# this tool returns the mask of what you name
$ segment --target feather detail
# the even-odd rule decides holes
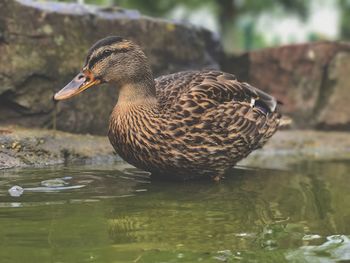
[[[148,105],[137,105],[131,106],[126,109],[117,104],[111,116],[109,135],[110,140],[117,152],[124,159],[135,166],[156,174],[164,174],[181,179],[202,176],[209,176],[214,177],[225,172],[252,151],[263,146],[266,142],[276,131],[280,124],[281,116],[276,110],[277,103],[276,99],[264,92],[246,83],[239,82],[233,75],[217,71],[186,71],[160,77],[154,80],[157,94],[157,103]]]

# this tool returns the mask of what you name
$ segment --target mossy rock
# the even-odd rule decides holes
[[[155,76],[187,69],[218,68],[218,61],[221,54],[221,47],[219,42],[212,33],[204,29],[181,23],[146,17],[136,11],[117,8],[100,8],[96,6],[81,5],[73,3],[61,3],[26,0],[2,0],[0,6],[0,124],[18,124],[27,126],[52,127],[54,106],[52,99],[53,94],[61,88],[80,70],[89,47],[98,40],[109,35],[119,35],[134,41],[142,46],[150,61]],[[116,101],[116,91],[112,88],[103,87],[87,91],[84,95],[62,103],[57,108],[57,129],[74,132],[88,132],[98,134],[105,134],[107,129],[109,115]]]

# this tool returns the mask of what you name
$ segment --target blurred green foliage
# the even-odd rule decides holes
[[[188,16],[195,10],[203,8],[209,9],[214,16],[226,51],[231,52],[238,48],[246,50],[264,47],[266,46],[263,33],[256,32],[256,17],[264,13],[271,14],[279,16],[294,15],[298,17],[302,20],[307,18],[310,12],[310,1],[300,0],[199,0],[165,0],[161,1],[149,0],[85,0],[84,2],[89,4],[112,5],[116,5],[124,8],[137,9],[142,13],[147,15],[167,18],[177,7],[182,7],[188,10]],[[340,34],[343,39],[350,39],[350,0],[336,0],[339,7],[341,19],[341,25]],[[312,34],[312,38],[308,39],[311,41],[317,40],[321,37],[316,34]],[[58,1],[75,2],[74,0],[60,0]],[[279,44],[278,37],[274,44]],[[321,0],[317,4],[322,4]]]
[[[119,6],[127,8],[137,9],[146,14],[153,16],[158,16],[165,17],[178,6],[183,6],[190,10],[206,7],[211,9],[218,23],[224,47],[226,51],[233,52],[235,47],[239,46],[246,50],[265,46],[264,39],[255,32],[255,26],[251,20],[242,27],[238,28],[237,23],[239,18],[247,15],[254,16],[258,15],[269,10],[280,10],[282,15],[287,12],[295,14],[303,18],[307,17],[308,13],[308,5],[307,1],[301,0],[267,0],[263,1],[257,0],[248,0],[244,1],[236,0],[176,0],[161,1],[143,0],[114,0],[113,3]]]
[[[341,35],[343,39],[345,39],[350,40],[350,0],[340,0],[341,19]]]

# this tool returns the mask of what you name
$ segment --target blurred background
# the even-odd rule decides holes
[[[105,134],[108,126],[108,117],[117,99],[115,89],[94,89],[73,100],[62,102],[56,107],[51,99],[52,95],[73,78],[81,67],[87,51],[97,40],[112,34],[123,36],[141,45],[148,58],[155,77],[185,70],[212,68],[235,74],[239,80],[247,82],[271,94],[283,103],[282,112],[294,119],[293,128],[350,131],[349,85],[350,81],[350,0],[175,0],[0,0],[0,124],[10,125],[19,123],[27,127],[55,127],[60,130],[79,133]]]
[[[135,9],[147,15],[182,21],[187,21],[193,24],[201,26],[219,34],[225,49],[226,53],[235,53],[255,49],[278,46],[286,44],[301,43],[322,40],[350,40],[350,0],[264,0],[170,0],[164,1],[142,0],[58,0],[62,2],[75,2],[105,6],[119,6],[124,8]]]

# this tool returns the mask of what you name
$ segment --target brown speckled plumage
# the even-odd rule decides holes
[[[161,77],[155,80],[157,96],[157,103],[131,106],[126,109],[117,104],[112,113],[110,123],[109,138],[116,151],[123,159],[137,167],[158,174],[182,178],[202,176],[220,176],[228,169],[232,167],[240,160],[248,155],[251,151],[260,147],[272,136],[278,127],[280,115],[267,109],[251,106],[251,99],[259,100],[259,91],[245,83],[238,82],[233,75],[217,71],[187,71]],[[268,107],[270,101],[265,101],[264,107]],[[272,97],[268,98],[273,101]]]
[[[111,143],[116,151],[124,160],[137,167],[151,172],[164,178],[174,178],[183,179],[203,177],[221,178],[225,172],[254,150],[263,146],[281,124],[281,116],[276,110],[277,102],[273,97],[245,83],[239,82],[233,75],[218,71],[186,71],[160,77],[154,80],[146,57],[139,47],[130,41],[117,37],[110,37],[96,43],[90,50],[83,71],[61,91],[55,95],[55,99],[66,99],[97,83],[108,82],[115,86],[119,91],[119,99],[111,115],[108,135]]]

